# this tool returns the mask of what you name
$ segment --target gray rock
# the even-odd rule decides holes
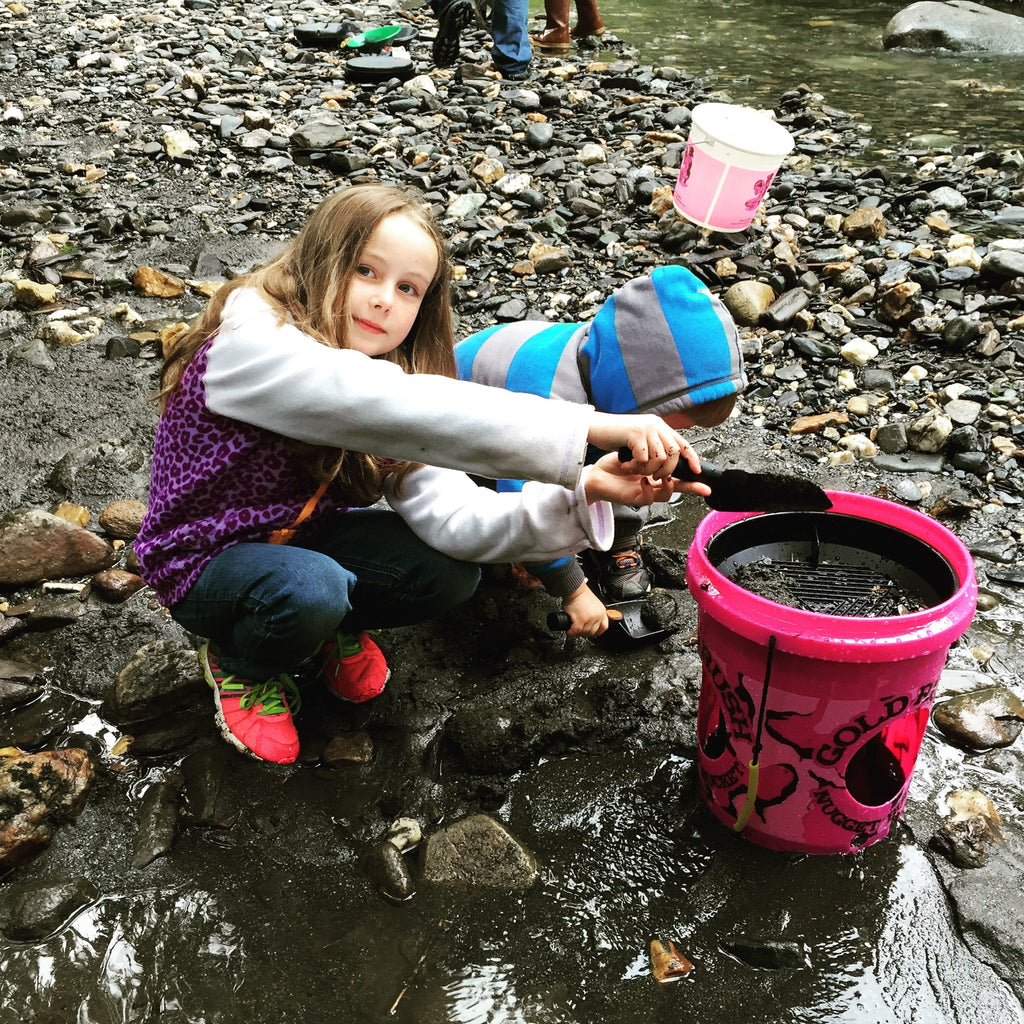
[[[138,813],[137,829],[132,848],[132,867],[144,868],[157,858],[170,853],[177,835],[179,800],[178,786],[168,781],[160,781],[149,786],[144,793]]]
[[[942,186],[929,193],[929,200],[933,209],[943,209],[949,211],[959,211],[967,209],[969,203],[966,197],[958,190],[947,186]]]
[[[22,885],[9,897],[2,931],[5,937],[13,941],[36,942],[53,933],[79,910],[99,897],[99,890],[87,879],[81,877],[48,885],[30,884]]]
[[[989,251],[982,260],[981,272],[983,276],[1002,281],[1024,276],[1024,252],[1004,250]]]
[[[554,128],[550,123],[544,122],[542,123],[534,123],[529,126],[526,133],[526,140],[529,147],[534,150],[543,150],[548,148],[552,144],[554,137]]]
[[[778,328],[790,323],[798,313],[808,306],[810,299],[808,293],[802,288],[795,288],[781,294],[765,311],[762,318],[766,326]]]
[[[942,734],[959,746],[974,750],[981,750],[1008,746],[1016,740],[1024,727],[1024,701],[1007,687],[996,685],[953,697],[934,706],[933,722]]]
[[[932,455],[916,452],[906,452],[898,454],[881,453],[872,460],[872,464],[875,468],[894,472],[907,473],[936,474],[941,472],[945,459],[940,455]]]
[[[106,698],[106,707],[115,720],[126,725],[153,719],[165,713],[188,706],[208,689],[194,649],[170,640],[157,640],[140,647],[119,673]]]
[[[1024,18],[1004,13],[967,0],[949,0],[945,2],[922,0],[898,12],[888,23],[883,31],[882,41],[884,48],[941,49],[959,52],[1024,53]]]
[[[379,893],[394,901],[403,901],[412,897],[416,892],[416,885],[406,859],[398,847],[390,841],[386,840],[376,844],[364,853],[360,859],[360,868]]]
[[[474,814],[427,836],[420,848],[420,861],[423,880],[435,884],[455,885],[463,888],[508,891],[523,891],[532,887],[540,874],[534,856],[497,820],[485,814]]]
[[[878,429],[875,439],[877,445],[882,452],[891,455],[906,452],[909,446],[907,438],[906,427],[903,421],[893,421],[882,426]]]

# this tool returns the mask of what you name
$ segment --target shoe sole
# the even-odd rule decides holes
[[[215,721],[222,738],[237,750],[255,760],[264,761],[253,751],[242,743],[231,731],[226,721],[221,702],[220,692],[210,671],[206,655],[207,645],[204,644],[200,649],[199,654],[205,678],[213,693],[215,705]]]
[[[436,67],[450,67],[458,58],[461,49],[460,32],[476,20],[476,15],[472,3],[466,0],[465,4],[460,4],[450,11],[450,15],[442,18],[437,36],[432,47],[432,57]]]

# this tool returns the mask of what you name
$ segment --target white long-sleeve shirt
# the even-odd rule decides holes
[[[135,545],[145,577],[168,606],[179,601],[211,558],[234,543],[266,540],[275,529],[291,525],[316,487],[296,456],[290,439],[427,464],[406,476],[398,492],[390,481],[384,497],[424,542],[460,560],[483,562],[554,559],[586,547],[607,549],[613,532],[611,507],[602,501],[588,506],[583,488],[586,441],[592,409],[433,375],[407,374],[397,365],[353,351],[330,349],[278,317],[255,290],[243,289],[229,297],[218,332],[193,356],[160,421],[154,451],[149,510]],[[518,494],[499,494],[474,484],[464,473],[493,478],[513,477],[537,480]],[[347,504],[342,485],[335,481],[318,503],[309,521]]]

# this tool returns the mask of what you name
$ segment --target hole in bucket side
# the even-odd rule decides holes
[[[709,730],[703,740],[699,740],[702,751],[708,759],[715,760],[722,756],[728,748],[729,733],[724,714],[721,707],[716,705],[708,719],[713,725]]]
[[[929,710],[926,706],[895,721],[863,743],[849,760],[844,776],[845,785],[851,797],[865,807],[879,807],[891,802],[901,793],[913,769],[927,723]]]

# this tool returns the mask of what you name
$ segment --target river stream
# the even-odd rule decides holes
[[[827,102],[861,119],[870,127],[871,151],[882,157],[892,145],[921,134],[948,134],[953,144],[1019,149],[1024,118],[1024,56],[971,57],[883,50],[882,33],[889,20],[907,4],[887,0],[842,4],[820,0],[721,0],[713,5],[697,0],[600,0],[599,9],[609,30],[639,51],[644,62],[675,64],[692,74],[712,76],[733,102],[773,107],[781,93],[802,83],[823,94]],[[986,6],[1020,16],[1021,5],[992,3]]]

